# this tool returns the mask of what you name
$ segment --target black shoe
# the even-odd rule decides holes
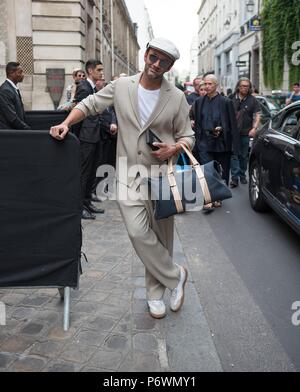
[[[237,180],[233,180],[233,178],[230,183],[230,188],[234,188],[238,187],[239,184]]]
[[[245,184],[244,185],[248,183],[247,179],[245,178],[240,178],[240,180],[241,184]]]
[[[81,218],[87,220],[95,220],[96,218],[96,216],[91,212],[85,208],[83,208]]]
[[[85,206],[91,213],[100,213],[102,214],[106,211],[103,209],[97,208],[96,206],[91,203],[89,203],[89,204]]]

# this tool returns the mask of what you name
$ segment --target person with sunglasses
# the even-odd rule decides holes
[[[66,87],[66,102],[62,104],[58,107],[58,110],[65,110],[69,111],[72,110],[75,105],[74,100],[75,95],[76,93],[76,89],[80,81],[85,80],[86,78],[85,72],[81,69],[75,69],[72,74],[73,80],[75,82]]]
[[[192,106],[192,105],[195,101],[197,99],[201,96],[205,95],[206,93],[204,86],[204,83],[201,77],[197,76],[193,81],[194,92],[186,96],[187,101],[190,106]],[[200,90],[200,89],[202,89],[202,94]]]
[[[166,308],[163,298],[166,288],[171,289],[170,307],[173,312],[179,311],[184,301],[184,290],[187,279],[187,271],[185,267],[173,263],[173,245],[174,223],[173,217],[157,221],[154,216],[153,204],[146,187],[142,186],[142,178],[150,175],[153,168],[165,168],[164,162],[181,151],[181,142],[192,148],[194,143],[194,133],[191,128],[189,117],[189,107],[183,92],[178,89],[164,78],[164,74],[170,70],[175,62],[180,56],[178,49],[172,42],[164,38],[156,38],[148,43],[144,57],[145,64],[143,72],[131,77],[122,77],[111,83],[96,94],[85,99],[76,107],[62,124],[51,128],[50,133],[55,139],[62,140],[67,135],[70,126],[82,120],[85,116],[102,113],[107,106],[114,105],[119,125],[117,148],[117,196],[119,205],[130,239],[137,254],[145,266],[147,301],[151,316],[155,318],[163,318],[166,314]],[[146,142],[146,133],[150,128],[164,143],[155,143],[156,151],[152,151]]]

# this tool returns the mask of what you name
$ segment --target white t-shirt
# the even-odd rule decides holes
[[[159,99],[160,91],[160,89],[156,90],[148,90],[144,88],[139,84],[138,93],[138,99],[140,118],[143,126],[144,126],[152,114]]]

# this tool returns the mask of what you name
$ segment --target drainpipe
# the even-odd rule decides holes
[[[252,70],[252,51],[249,51],[249,78],[252,82],[253,81],[252,74],[251,76]]]
[[[103,2],[104,1],[100,0],[100,61],[103,63],[103,30]]]
[[[130,76],[130,52],[129,35],[129,26],[127,26],[127,75]]]
[[[111,50],[112,72],[112,77],[115,73],[114,58],[115,57],[114,54],[114,24],[113,7],[113,0],[110,0],[110,4],[111,18]]]

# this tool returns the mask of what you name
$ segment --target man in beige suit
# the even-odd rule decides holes
[[[181,308],[184,300],[184,289],[187,278],[187,269],[172,262],[173,249],[173,217],[157,221],[154,217],[152,201],[141,189],[142,168],[150,173],[152,165],[160,165],[169,158],[179,153],[181,149],[180,142],[184,143],[192,148],[194,143],[194,134],[191,128],[189,117],[189,107],[183,93],[168,82],[163,75],[171,69],[174,63],[180,56],[178,50],[173,43],[163,38],[156,38],[149,43],[144,57],[145,61],[145,67],[143,72],[134,76],[121,78],[113,82],[97,93],[88,97],[79,104],[62,124],[51,128],[50,135],[61,141],[66,135],[71,125],[80,121],[86,116],[99,114],[110,105],[114,105],[119,126],[117,153],[118,202],[129,236],[136,251],[145,266],[147,296],[150,313],[154,318],[161,318],[165,316],[166,312],[163,296],[166,288],[171,289],[170,308],[175,312]],[[146,132],[149,128],[164,142],[157,144],[158,150],[153,152],[146,142]],[[123,162],[125,158],[127,162],[127,168],[125,177]],[[141,170],[131,170],[138,164]],[[126,197],[120,191],[126,189]]]

